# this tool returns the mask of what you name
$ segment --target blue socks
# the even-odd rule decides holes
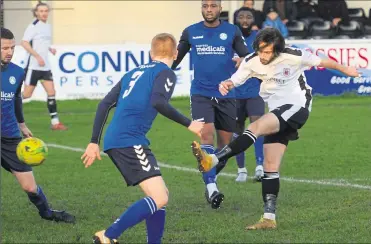
[[[166,212],[165,207],[163,207],[153,214],[146,219],[147,233],[147,243],[150,244],[160,244],[161,242],[164,231],[165,223]]]
[[[157,207],[155,201],[150,197],[146,197],[134,203],[105,231],[105,236],[111,239],[116,239],[126,230],[136,225],[145,219],[146,219],[148,239],[148,243],[160,243],[163,234],[165,222],[165,209],[161,209],[157,212]]]
[[[256,165],[263,165],[264,159],[263,148],[264,138],[265,137],[261,136],[260,137],[259,136],[254,144],[255,151]],[[238,167],[239,168],[244,168],[245,166],[245,152],[242,152],[237,155],[236,154],[236,159]],[[234,133],[233,136],[233,140],[238,137],[238,135]]]
[[[236,155],[236,161],[239,169],[240,168],[244,168],[245,166],[245,153],[244,151]],[[237,138],[238,136],[238,134],[234,133],[233,134],[233,140]]]
[[[52,213],[50,208],[46,197],[41,188],[42,187],[37,186],[37,193],[27,192],[26,192],[30,201],[36,206],[39,211],[40,216],[46,217],[50,217]]]
[[[204,172],[202,173],[204,182],[207,186],[207,184],[215,183],[216,173],[216,169],[214,166],[214,168],[207,172]],[[208,153],[209,154],[213,154],[215,151],[215,149],[213,145],[211,145],[203,144],[202,146],[201,144],[201,149],[202,149]]]
[[[256,164],[257,165],[263,165],[264,159],[263,148],[264,138],[265,137],[261,136],[259,137],[258,137],[254,145],[255,150]]]

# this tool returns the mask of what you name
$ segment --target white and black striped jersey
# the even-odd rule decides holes
[[[285,104],[291,104],[300,106],[311,110],[312,101],[311,88],[307,83],[304,71],[313,66],[318,66],[322,60],[319,57],[304,50],[286,47],[283,52],[270,63],[266,65],[262,64],[257,54],[253,53],[247,56],[240,65],[238,70],[233,74],[230,80],[232,81],[235,87],[242,85],[251,77],[256,77],[262,81],[260,91],[260,95],[268,105],[270,111]]]
[[[43,59],[45,63],[45,66],[40,66],[35,58],[31,54],[28,60],[27,68],[33,70],[47,71],[51,69],[50,64],[48,59],[49,49],[51,45],[52,34],[51,25],[42,21],[36,20],[28,26],[24,34],[22,40],[29,42],[36,53],[40,55]]]

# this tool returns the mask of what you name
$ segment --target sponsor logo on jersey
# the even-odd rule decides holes
[[[200,45],[196,45],[195,48],[196,46],[197,55],[225,55],[226,48],[223,46],[215,46],[204,44]]]
[[[192,39],[203,39],[203,35],[199,36],[193,36]]]
[[[13,92],[8,93],[8,92],[1,91],[1,101],[9,101],[13,100],[14,96],[15,96],[15,93]]]

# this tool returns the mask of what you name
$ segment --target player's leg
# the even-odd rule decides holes
[[[264,176],[262,179],[262,194],[264,205],[264,214],[260,221],[253,225],[247,226],[247,230],[265,229],[269,229],[276,228],[276,222],[275,217],[277,200],[280,186],[279,175],[280,164],[287,147],[288,141],[278,133],[276,134],[267,136],[264,146],[264,153],[265,157],[264,164]]]
[[[57,111],[57,103],[55,97],[56,93],[55,89],[52,75],[51,71],[43,71],[41,82],[47,94],[47,106],[51,119],[51,129],[54,130],[67,130],[67,127],[60,122],[59,119]]]
[[[251,123],[241,136],[238,137],[220,151],[218,153],[210,155],[201,150],[201,149],[197,142],[193,142],[192,145],[193,153],[198,161],[199,165],[199,169],[206,172],[212,168],[220,163],[222,165],[224,161],[246,150],[255,143],[257,137],[266,135],[273,134],[279,131],[280,127],[280,123],[276,115],[272,113],[267,113],[255,122]]]
[[[148,243],[160,243],[162,238],[165,224],[165,207],[168,201],[168,190],[162,178],[156,159],[149,149],[146,149],[141,146],[135,146],[134,148],[112,149],[106,152],[120,171],[129,186],[139,185],[147,197],[145,197],[129,206],[119,218],[106,230],[97,232],[94,237],[94,243],[114,243],[119,236],[126,230],[138,224],[146,219],[147,231],[147,235]]]
[[[237,123],[236,122],[237,115],[236,100],[234,99],[216,99],[215,108],[216,106],[215,115],[215,127],[217,131],[218,143],[218,147],[217,154],[223,148],[231,142],[234,132],[236,132]],[[216,167],[216,172],[218,175],[227,164],[227,158],[219,163]]]
[[[45,219],[70,223],[75,223],[75,217],[71,215],[64,211],[59,211],[50,209],[47,199],[40,186],[37,185],[34,177],[32,172],[32,168],[29,166],[20,162],[16,155],[16,149],[17,145],[21,139],[14,138],[10,139],[6,139],[2,138],[2,142],[1,149],[2,150],[1,161],[2,167],[13,174],[19,183],[22,188],[28,196],[30,201],[34,204],[39,211],[40,216]]]
[[[233,135],[233,140],[237,138],[238,136],[242,134],[245,129],[245,123],[247,116],[246,109],[246,105],[247,99],[237,99],[236,102],[237,112],[236,131]],[[246,182],[248,173],[247,169],[245,166],[245,152],[240,152],[242,153],[237,154],[235,158],[236,158],[236,162],[238,167],[237,177],[235,181],[238,182]]]
[[[258,97],[252,98],[247,99],[246,108],[246,112],[249,118],[251,124],[252,123],[256,121],[265,114],[265,104],[263,99],[259,96]],[[264,158],[263,151],[263,147],[264,137],[262,136],[258,136],[254,144],[255,152],[256,165],[254,179],[256,181],[260,181],[264,174],[263,165]]]
[[[214,142],[214,138],[215,130],[214,123],[215,115],[212,98],[210,98],[198,95],[191,95],[191,115],[193,120],[203,121],[205,122],[202,133],[201,138],[201,148],[205,151],[210,154],[215,153]],[[212,208],[219,208],[220,205],[224,198],[224,194],[220,193],[216,183],[216,169],[214,168],[209,171],[202,173],[203,180],[206,186],[205,193],[205,197],[208,202],[211,203]]]
[[[25,69],[24,87],[22,95],[22,98],[25,99],[31,98],[34,91],[36,87],[39,77],[37,71],[36,71],[28,69],[26,71]]]

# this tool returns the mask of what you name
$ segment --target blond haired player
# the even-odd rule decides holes
[[[132,204],[108,229],[97,232],[93,238],[94,243],[115,243],[117,238],[127,229],[136,225],[142,221],[146,220],[148,243],[160,243],[162,238],[165,224],[165,207],[168,202],[168,192],[155,157],[149,148],[149,142],[146,135],[158,113],[186,127],[200,137],[203,126],[202,122],[192,121],[178,112],[169,104],[176,82],[176,76],[170,67],[177,56],[176,41],[172,35],[165,33],[154,36],[151,45],[151,54],[152,62],[138,67],[127,73],[123,77],[99,104],[94,123],[91,141],[82,157],[86,168],[90,166],[96,158],[100,159],[99,143],[105,121],[111,108],[117,107],[105,135],[104,142],[104,152],[106,152],[123,176],[128,186],[134,186],[139,185],[146,197]]]

